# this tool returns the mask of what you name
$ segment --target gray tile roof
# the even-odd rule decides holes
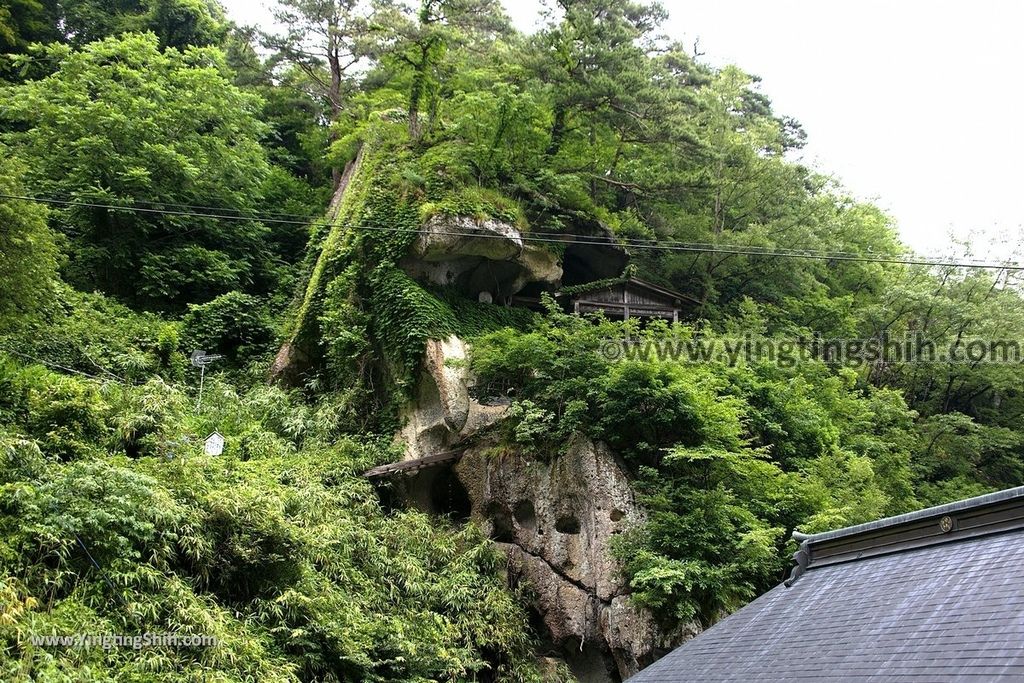
[[[630,679],[630,683],[677,681],[882,681],[1024,681],[1024,488],[808,538],[802,548],[811,557],[806,571],[788,587],[780,585]]]

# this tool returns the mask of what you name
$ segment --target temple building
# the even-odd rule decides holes
[[[800,680],[831,681],[1024,681],[1024,486],[856,526],[810,536],[793,535],[801,544],[789,579],[629,679],[630,683],[740,681],[776,682]]]

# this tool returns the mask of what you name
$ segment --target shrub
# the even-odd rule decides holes
[[[268,352],[274,337],[274,329],[263,300],[236,290],[219,296],[206,303],[190,305],[183,319],[183,337],[188,349],[199,349],[226,356],[228,363],[236,365]]]
[[[36,438],[47,455],[67,460],[78,458],[97,451],[107,436],[108,428],[105,417],[109,407],[102,398],[95,384],[90,382],[48,373],[40,377],[40,381],[32,384],[28,391],[28,416],[27,427],[31,435]]]

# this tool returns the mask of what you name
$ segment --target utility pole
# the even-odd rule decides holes
[[[223,358],[223,355],[207,355],[205,351],[201,350],[196,350],[191,354],[190,361],[192,366],[200,369],[200,383],[195,412],[199,412],[201,405],[204,384],[205,372],[205,367],[213,362]]]

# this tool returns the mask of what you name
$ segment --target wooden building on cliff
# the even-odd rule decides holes
[[[627,320],[631,318],[662,319],[675,322],[699,306],[700,302],[686,295],[632,276],[597,281],[562,289],[556,295],[568,311],[582,315],[598,312],[613,320]]]

